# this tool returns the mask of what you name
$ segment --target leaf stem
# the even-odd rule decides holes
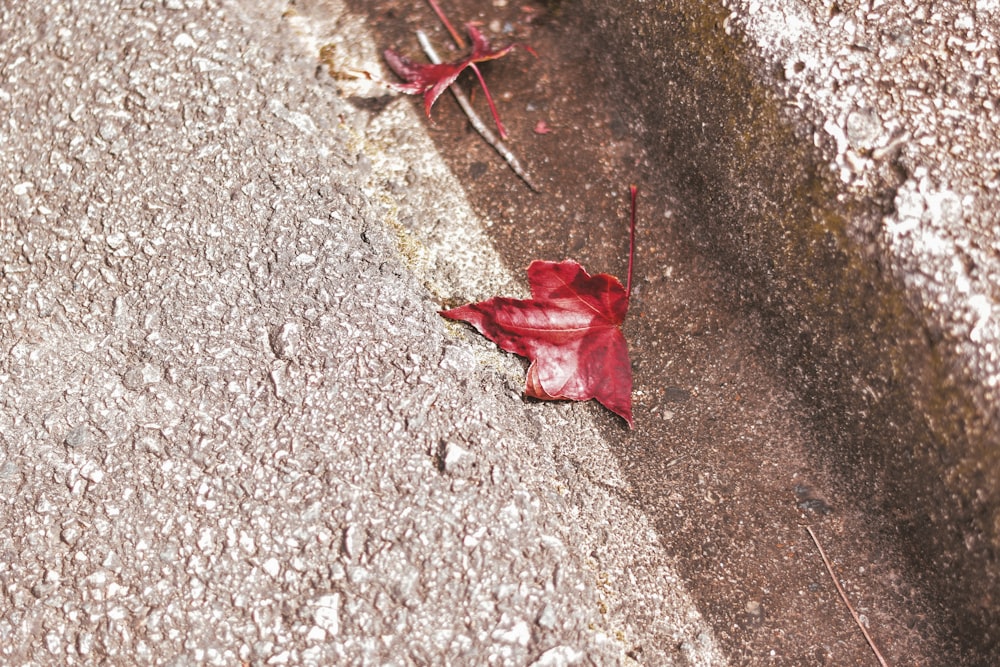
[[[492,97],[481,73],[475,62],[471,62],[470,67],[475,73],[483,90],[492,115],[494,119],[501,139],[508,138],[506,130],[500,119]]]
[[[630,300],[632,284],[635,243],[636,215],[637,186],[630,184],[631,212],[630,230],[629,241],[629,254],[627,274],[626,293],[626,303]]]
[[[436,0],[426,0],[450,34],[457,47],[461,50],[466,48],[466,44],[458,32],[454,28],[442,11]]]

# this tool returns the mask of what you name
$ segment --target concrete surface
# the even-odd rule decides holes
[[[682,554],[660,547],[664,528],[627,501],[635,478],[615,464],[640,455],[605,442],[583,408],[522,402],[523,366],[435,314],[454,295],[517,294],[520,282],[505,271],[486,231],[433,147],[412,104],[356,76],[381,69],[365,25],[331,0],[304,19],[291,3],[224,0],[81,0],[61,6],[21,3],[0,9],[0,295],[0,662],[7,664],[619,664],[725,664],[718,637],[696,610],[732,603],[691,598],[675,558],[703,558],[705,575],[735,585],[719,550]],[[725,271],[727,295],[765,332],[759,345],[801,399],[811,451],[813,471],[831,472],[854,505],[831,521],[849,528],[864,516],[886,540],[861,546],[909,553],[909,569],[887,576],[894,587],[927,591],[966,664],[988,664],[997,651],[1000,514],[996,201],[996,3],[847,3],[629,1],[612,6],[589,1],[548,5],[589,15],[589,58],[620,86],[612,151],[640,140],[669,200],[676,232]],[[761,511],[733,502],[687,537]],[[653,431],[673,445],[693,408],[668,402],[681,418]],[[704,353],[736,368],[748,354],[736,344]],[[735,461],[736,486],[760,473],[749,461]],[[765,529],[751,521],[735,538],[759,541]],[[720,440],[719,447],[763,437],[755,430]],[[764,661],[749,642],[732,662]],[[335,85],[315,55],[325,51]],[[678,513],[676,502],[643,509]]]
[[[619,499],[620,477],[584,413],[565,406],[525,404],[520,398],[521,366],[437,317],[438,292],[477,285],[514,291],[408,104],[395,101],[375,120],[318,80],[307,27],[281,20],[284,4],[184,0],[108,2],[81,0],[71,3],[10,3],[0,10],[0,91],[3,198],[0,202],[0,406],[0,660],[6,664],[442,664],[553,665],[622,663],[630,646],[642,644],[651,664],[724,665],[713,638],[660,549],[646,518]],[[345,34],[364,41],[364,30],[342,17]],[[567,469],[566,452],[584,467]]]
[[[733,1],[717,4],[632,0],[622,3],[584,2],[606,71],[620,73],[620,97],[657,157],[660,173],[677,175],[676,194],[690,240],[733,275],[731,294],[748,312],[761,317],[768,335],[763,343],[811,407],[819,440],[814,460],[834,470],[884,532],[908,547],[916,576],[949,612],[956,644],[968,648],[972,665],[997,654],[1000,641],[1000,457],[998,261],[997,185],[997,57],[995,47],[1000,16],[996,2],[839,2]]]

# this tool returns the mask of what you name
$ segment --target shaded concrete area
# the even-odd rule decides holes
[[[994,112],[996,56],[989,48],[997,21],[992,7],[971,14],[962,3],[943,3],[932,8],[907,4],[729,3],[729,9],[681,2],[624,4],[585,3],[600,43],[612,44],[603,63],[624,82],[619,95],[639,123],[658,167],[676,177],[678,207],[686,212],[683,235],[732,274],[731,298],[761,320],[767,347],[807,406],[816,437],[815,461],[830,468],[887,537],[905,546],[920,582],[941,605],[956,644],[966,646],[973,665],[997,651],[997,514],[1000,510],[996,384],[996,192]]]

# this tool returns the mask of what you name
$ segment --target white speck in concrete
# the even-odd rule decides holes
[[[583,659],[584,654],[568,646],[557,646],[545,651],[535,662],[531,663],[530,667],[566,667],[577,664]]]
[[[193,49],[197,47],[197,44],[191,36],[185,32],[182,32],[177,35],[173,41],[173,46],[178,49],[183,48],[189,48]]]
[[[262,567],[266,573],[272,577],[277,577],[280,572],[280,562],[276,558],[272,557],[267,559],[262,563]]]
[[[493,639],[503,643],[527,646],[531,637],[531,631],[529,626],[525,621],[521,620],[508,629],[497,629],[492,634]]]
[[[339,592],[319,597],[313,603],[315,608],[314,613],[314,621],[317,627],[326,633],[333,635],[337,635],[340,629],[339,622],[340,596]]]
[[[448,442],[445,446],[443,463],[445,472],[452,475],[457,475],[470,472],[475,462],[475,457],[466,449],[452,442]]]

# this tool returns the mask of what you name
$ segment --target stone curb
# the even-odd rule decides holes
[[[1000,544],[1000,401],[998,397],[1000,320],[996,287],[1000,273],[997,216],[997,59],[994,47],[1000,18],[996,2],[926,4],[900,1],[852,4],[731,1],[719,6],[668,0],[654,3],[632,0],[614,5],[585,1],[604,58],[596,59],[623,81],[622,96],[660,160],[659,167],[679,183],[676,195],[691,225],[679,231],[733,275],[732,299],[763,320],[766,342],[791,382],[812,407],[821,446],[816,460],[837,471],[852,495],[909,548],[917,578],[950,610],[957,640],[973,654],[995,655],[999,635],[996,603],[1000,574],[995,555]]]

